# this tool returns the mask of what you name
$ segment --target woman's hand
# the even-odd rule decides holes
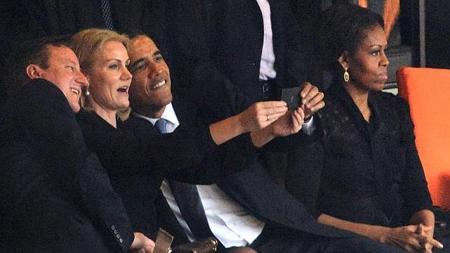
[[[134,239],[130,248],[130,250],[134,253],[153,253],[154,247],[155,247],[155,243],[150,239],[148,238],[143,234],[139,232],[135,232],[134,235]]]
[[[257,131],[253,131],[250,135],[253,143],[255,147],[261,147],[276,137],[283,136],[287,136],[298,132],[301,130],[304,119],[304,114],[303,110],[299,106],[296,110],[287,112],[270,125],[269,126]]]
[[[291,112],[288,112],[279,118],[269,126],[268,127],[271,131],[272,135],[276,137],[282,136],[286,136],[297,133],[300,131],[304,122],[305,114],[302,108],[298,107],[297,109]]]
[[[431,253],[431,248],[433,247],[442,248],[442,244],[428,235],[427,236],[426,228],[419,228],[420,225],[410,225],[406,226],[391,228],[384,227],[380,234],[379,232],[377,240],[381,242],[399,247],[407,251],[407,252],[422,253],[422,252]]]
[[[431,243],[429,243],[427,242],[422,245],[422,251],[420,252],[427,253],[432,253],[433,246],[434,247],[441,249],[443,248],[443,244],[433,238],[434,232],[434,227],[432,226],[426,226],[422,224],[417,225],[417,229],[416,233],[423,236],[427,237],[429,241],[433,242]]]
[[[274,122],[288,111],[287,103],[283,101],[265,101],[255,103],[248,108],[244,111],[237,115],[240,122],[245,132],[249,132],[262,129],[268,126]]]

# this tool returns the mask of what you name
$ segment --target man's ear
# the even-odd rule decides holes
[[[348,51],[344,51],[338,59],[338,61],[344,70],[347,70],[349,67],[349,56]]]
[[[42,76],[42,69],[36,64],[29,64],[26,68],[26,72],[27,76],[31,79],[41,78]]]

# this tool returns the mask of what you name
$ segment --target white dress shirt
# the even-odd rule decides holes
[[[225,247],[242,246],[248,245],[256,239],[262,231],[265,224],[250,214],[241,206],[229,197],[215,185],[198,185],[197,187],[202,204],[204,208],[209,227],[214,235]],[[202,239],[194,237],[182,215],[167,181],[163,180],[161,190],[170,207],[176,216],[177,220],[184,230],[189,240]],[[171,103],[166,107],[161,117],[168,121],[167,128],[168,132],[173,132],[180,124]],[[158,118],[151,118],[135,113],[135,116],[142,118],[148,121],[154,126]]]
[[[276,72],[274,68],[275,56],[273,46],[271,18],[271,11],[270,6],[268,0],[257,0],[257,2],[262,14],[264,32],[263,41],[262,55],[261,55],[259,79],[262,80],[275,79],[276,75]]]
[[[204,209],[207,221],[211,231],[218,240],[226,247],[235,247],[246,246],[250,244],[262,233],[265,223],[252,215],[240,205],[232,199],[215,184],[210,185],[197,185],[198,193]],[[186,235],[191,242],[201,238],[195,238],[188,225],[183,217],[174,197],[167,180],[163,180],[161,190],[176,218],[179,223],[184,230]],[[174,131],[180,124],[177,118],[174,110],[172,104],[168,104],[163,112],[162,117],[170,122],[173,126],[169,132]],[[136,114],[136,116],[143,118],[149,121],[154,125],[158,119],[150,118]],[[312,119],[308,124],[304,125],[304,131],[312,125]]]
[[[179,125],[180,124],[174,110],[172,103],[169,103],[165,108],[163,113],[160,117],[168,121],[166,126],[168,134],[169,133],[173,132]],[[144,119],[148,121],[154,126],[159,119],[160,118],[152,118],[136,113],[134,113],[135,116]]]

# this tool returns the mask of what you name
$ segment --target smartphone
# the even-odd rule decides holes
[[[288,107],[290,110],[294,110],[296,108],[300,105],[301,105],[301,98],[299,94],[300,92],[300,87],[294,87],[290,88],[283,88],[281,92],[281,100],[285,101],[288,105]]]
[[[154,253],[170,253],[171,251],[171,245],[174,238],[172,235],[163,229],[160,228],[157,234],[156,241],[155,239],[155,244]]]

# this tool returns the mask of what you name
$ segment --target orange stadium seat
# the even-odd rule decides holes
[[[418,152],[423,165],[434,205],[439,206],[445,209],[450,209],[450,69],[415,68],[409,67],[405,67],[398,70],[397,76],[399,95],[408,101],[410,108],[410,112],[414,127]]]

